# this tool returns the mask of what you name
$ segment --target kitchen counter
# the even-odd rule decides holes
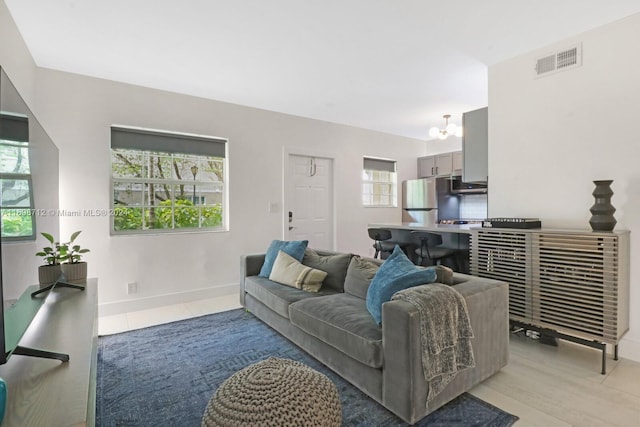
[[[470,234],[473,229],[481,228],[481,224],[435,224],[413,223],[408,223],[403,223],[368,224],[369,228],[382,228],[402,230],[429,231],[436,232],[461,233]]]
[[[368,228],[382,228],[389,229],[392,235],[391,242],[405,245],[407,253],[414,262],[416,261],[416,256],[414,252],[417,247],[415,240],[410,233],[413,231],[424,231],[437,233],[443,236],[443,246],[457,251],[456,259],[458,264],[454,270],[464,273],[469,273],[469,238],[472,230],[481,228],[481,224],[431,224],[419,223],[399,222],[397,223],[387,223],[369,224]]]

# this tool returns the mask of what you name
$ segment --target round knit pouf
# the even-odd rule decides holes
[[[342,412],[337,389],[328,377],[301,363],[291,360],[272,357],[240,370],[224,381],[209,401],[202,420],[202,426],[341,426]]]

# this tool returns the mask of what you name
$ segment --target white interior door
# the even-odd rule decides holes
[[[287,190],[286,199],[288,209],[285,213],[287,217],[285,223],[287,240],[309,240],[309,248],[334,250],[333,234],[333,159],[297,155],[289,154],[289,170],[285,186]]]

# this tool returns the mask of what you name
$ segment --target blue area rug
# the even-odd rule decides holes
[[[240,309],[99,338],[98,351],[96,426],[179,426],[183,427],[200,426],[206,404],[222,382],[237,371],[253,363],[273,356],[297,360],[327,375],[337,385],[343,410],[343,426],[400,426],[407,425],[398,418],[252,315]],[[518,418],[466,393],[420,421],[417,426],[511,426]]]

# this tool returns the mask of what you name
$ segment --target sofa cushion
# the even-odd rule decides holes
[[[391,256],[385,260],[376,273],[368,289],[366,299],[366,307],[377,324],[381,324],[382,320],[382,304],[391,300],[392,295],[401,290],[414,286],[433,282],[436,278],[436,273],[434,268],[421,268],[413,264],[406,256],[399,246],[396,246]]]
[[[327,276],[326,272],[309,267],[302,264],[294,258],[280,250],[273,266],[269,279],[279,283],[309,292],[318,292],[322,285],[323,281]]]
[[[305,299],[291,304],[289,308],[289,316],[292,323],[304,331],[330,345],[356,360],[373,368],[382,368],[383,357],[382,348],[382,328],[376,324],[367,310],[363,299],[345,293],[341,293],[320,298]]]
[[[250,276],[245,279],[245,291],[253,296],[274,311],[285,318],[289,318],[288,306],[292,303],[303,299],[334,294],[337,292],[329,288],[323,289],[316,293],[308,292],[274,282],[268,279],[257,276]]]
[[[266,252],[264,262],[259,274],[260,277],[268,278],[270,274],[276,258],[280,250],[283,251],[297,260],[301,261],[304,255],[304,252],[308,244],[308,240],[296,241],[289,241],[273,240]]]
[[[380,266],[380,263],[370,259],[366,259],[359,256],[352,257],[347,270],[347,273],[344,284],[344,292],[363,299],[366,299],[367,291],[372,280]]]
[[[327,273],[327,277],[323,280],[323,286],[327,286],[337,291],[343,292],[344,287],[345,278],[347,271],[352,254],[345,254],[320,255],[316,251],[307,248],[304,253],[302,264],[323,271]]]

